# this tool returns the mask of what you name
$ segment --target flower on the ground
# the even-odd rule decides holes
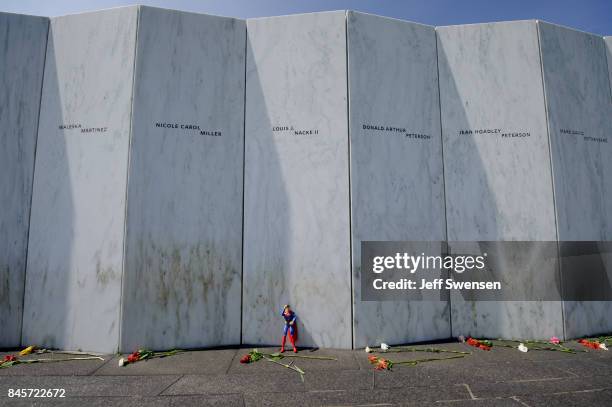
[[[183,351],[176,349],[168,351],[160,352],[154,352],[150,350],[144,349],[138,349],[132,353],[127,356],[127,358],[121,358],[118,362],[119,366],[124,366],[133,363],[150,359],[155,358],[162,358],[172,356]]]
[[[133,363],[138,361],[140,357],[139,351],[136,351],[129,355],[127,359],[128,363]]]
[[[378,370],[390,370],[392,365],[390,361],[382,358],[380,359],[379,359],[378,363],[375,369]]]
[[[240,363],[246,364],[251,362],[251,354],[247,354],[243,355],[241,359],[240,358]]]
[[[378,358],[376,356],[372,355],[368,357],[369,362],[373,364],[378,362]]]
[[[465,343],[466,339],[463,335],[461,335],[458,337],[458,341],[464,343]]]
[[[35,346],[28,346],[28,347],[24,349],[19,352],[19,355],[24,356],[30,354],[35,350]]]
[[[603,350],[608,351],[608,349],[605,343],[600,343],[599,346],[599,348]]]
[[[389,350],[390,346],[389,345],[385,343],[381,343],[381,345],[380,346],[383,351]]]
[[[492,345],[487,341],[480,341],[473,338],[469,337],[466,342],[468,344],[471,346],[476,347],[480,349],[485,351],[489,351],[491,349]]]
[[[13,355],[6,355],[4,358],[3,362],[12,362],[18,360],[16,359],[18,358]]]
[[[365,351],[367,353],[371,353],[372,351],[370,347],[368,346],[366,346]]]
[[[586,347],[597,350],[600,349],[600,343],[592,341],[590,341],[586,339],[579,339],[578,342],[579,343]]]
[[[528,350],[528,348],[522,343],[521,342],[518,346],[518,350],[522,352],[527,352]]]
[[[550,338],[550,342],[553,344],[558,344],[556,345],[560,344],[560,341],[558,337],[554,336]]]

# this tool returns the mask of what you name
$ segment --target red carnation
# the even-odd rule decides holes
[[[389,364],[387,360],[381,358],[378,362],[377,367],[376,365],[376,370],[385,370],[389,369]]]
[[[590,341],[585,339],[582,339],[578,340],[579,343],[586,347],[597,350],[600,349],[600,344],[597,342]]]
[[[4,362],[12,362],[17,360],[17,358],[13,355],[6,355],[4,358]]]
[[[471,346],[476,347],[480,349],[485,351],[489,351],[491,348],[491,346],[482,342],[477,340],[470,337],[471,338],[468,338],[466,342]]]
[[[138,361],[140,356],[138,351],[135,351],[135,352],[129,355],[127,359],[128,363],[133,363]]]
[[[251,356],[250,354],[246,354],[240,359],[240,363],[247,364],[245,363],[249,363],[253,360],[251,360]]]

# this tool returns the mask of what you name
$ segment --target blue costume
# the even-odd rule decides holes
[[[289,336],[289,339],[293,348],[293,352],[297,353],[297,349],[295,345],[295,342],[297,338],[297,325],[296,323],[297,317],[296,315],[287,304],[281,311],[281,316],[284,318],[285,322],[281,344],[280,352],[284,352],[286,337]],[[289,313],[285,313],[288,308]]]
[[[283,335],[287,335],[287,334],[289,330],[290,335],[295,336],[295,322],[297,318],[296,314],[292,311],[290,311],[289,315],[284,314],[284,308],[281,312],[281,316],[285,319],[285,325],[283,331]],[[290,322],[294,323],[290,325]]]

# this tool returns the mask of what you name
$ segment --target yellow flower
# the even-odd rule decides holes
[[[19,355],[24,356],[30,354],[34,351],[36,347],[33,344],[32,346],[28,346],[28,347],[24,349],[19,352]]]

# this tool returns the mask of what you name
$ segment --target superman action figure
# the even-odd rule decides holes
[[[285,345],[287,334],[289,337],[290,342],[292,345],[294,354],[298,352],[295,343],[297,339],[297,326],[296,321],[297,317],[295,313],[291,310],[290,305],[285,305],[280,315],[284,318],[285,322],[281,344],[281,348],[280,351],[281,353],[285,351]]]

